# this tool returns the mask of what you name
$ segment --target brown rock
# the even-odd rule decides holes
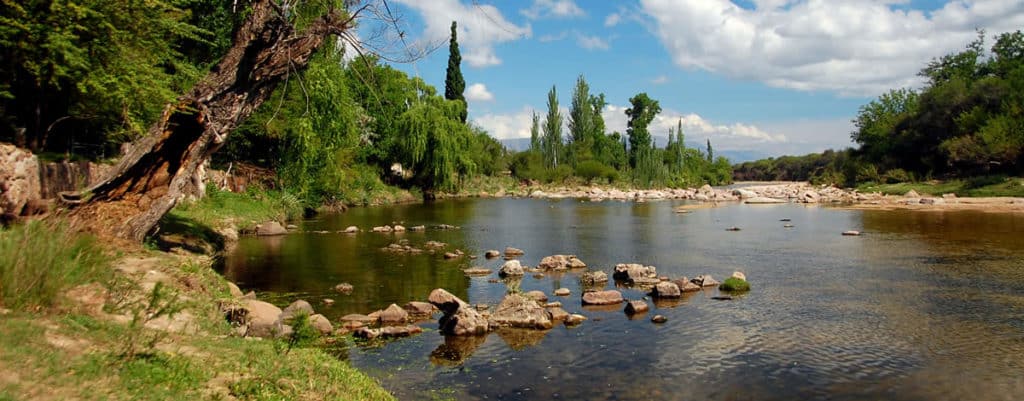
[[[468,276],[476,276],[489,275],[493,272],[491,270],[481,267],[471,267],[473,268],[463,269],[463,273]]]
[[[681,296],[681,290],[676,283],[668,281],[662,281],[655,285],[654,289],[652,292],[652,296],[660,298],[677,298]]]
[[[456,296],[443,289],[438,288],[432,291],[427,299],[445,314],[439,321],[439,328],[442,333],[459,336],[484,334],[488,332],[490,328],[489,323],[482,315]]]
[[[628,301],[624,310],[628,314],[635,314],[644,313],[648,311],[649,307],[645,301],[639,300],[632,300]]]
[[[552,321],[563,321],[569,318],[570,314],[561,307],[550,307],[546,309],[550,313]]]
[[[611,305],[620,303],[624,301],[621,293],[616,290],[607,290],[605,291],[596,291],[584,293],[582,299],[583,304],[588,305]]]
[[[556,296],[561,296],[563,297],[568,296],[572,293],[571,292],[568,288],[564,288],[555,289],[554,294]]]
[[[587,319],[585,316],[578,314],[570,314],[570,316],[564,320],[564,324],[567,326],[572,326],[580,324]]]
[[[668,318],[662,315],[654,315],[650,320],[654,323],[663,323],[667,322]]]
[[[534,329],[550,329],[553,325],[550,314],[534,300],[518,294],[511,294],[506,296],[496,308],[489,320],[492,325],[503,327],[510,327]]]
[[[407,311],[393,303],[380,313],[380,320],[383,325],[391,325],[402,324],[408,321],[409,315]]]
[[[275,236],[287,234],[286,228],[276,221],[269,221],[264,223],[257,226],[256,234],[259,236]]]
[[[334,330],[333,326],[327,318],[319,314],[315,314],[309,317],[309,322],[313,328],[317,330],[321,335],[327,335],[331,334]]]
[[[520,249],[512,247],[507,247],[504,252],[505,256],[519,256],[524,255],[524,251]]]
[[[351,284],[347,283],[340,283],[334,287],[335,291],[336,291],[343,294],[349,294],[353,292],[354,288],[355,287]]]
[[[374,323],[378,320],[367,315],[359,314],[351,314],[341,317],[339,320],[343,322],[356,322],[364,324]]]
[[[426,302],[415,301],[411,301],[404,305],[404,309],[411,315],[420,316],[429,316],[433,314],[436,310],[438,309],[431,304]]]
[[[500,252],[496,250],[489,250],[485,252],[485,257],[488,259],[492,259],[497,258],[501,256]]]
[[[529,291],[524,294],[526,297],[538,302],[547,302],[548,298],[546,294],[543,291],[535,290],[533,291]]]
[[[245,336],[269,338],[276,337],[284,332],[284,328],[279,318],[282,313],[281,309],[267,302],[256,300],[241,300],[241,306],[244,311],[241,315],[245,325],[247,328]]]
[[[690,292],[701,291],[702,287],[692,282],[686,277],[681,278],[673,281],[682,292]]]
[[[720,283],[716,280],[709,274],[699,275],[690,281],[699,286],[703,287],[707,287],[718,286]]]

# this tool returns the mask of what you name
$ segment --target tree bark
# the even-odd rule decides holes
[[[317,19],[301,32],[297,32],[274,0],[255,0],[252,5],[251,13],[233,37],[233,45],[219,64],[189,92],[165,108],[159,121],[150,128],[147,135],[134,142],[109,177],[81,194],[63,197],[70,209],[72,225],[102,236],[141,242],[163,216],[184,198],[201,190],[204,165],[213,153],[221,147],[230,133],[270,96],[274,88],[290,74],[303,70],[312,56],[330,35],[339,35],[354,26],[354,17],[338,9]]]

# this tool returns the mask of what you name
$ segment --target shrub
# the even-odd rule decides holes
[[[600,178],[606,179],[610,183],[617,179],[618,174],[615,169],[600,162],[595,160],[586,160],[578,164],[575,170],[575,175],[590,182]]]
[[[748,282],[744,280],[737,278],[733,277],[729,277],[720,285],[719,289],[723,291],[750,291],[750,286]]]
[[[0,304],[6,307],[20,309],[52,306],[58,294],[71,287],[88,282],[105,281],[107,257],[93,237],[71,231],[62,221],[32,221],[0,231]]]
[[[915,181],[913,175],[902,169],[896,168],[898,169],[892,169],[887,171],[882,178],[885,183],[891,184],[909,182]]]

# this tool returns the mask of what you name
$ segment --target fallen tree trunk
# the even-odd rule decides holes
[[[202,190],[203,167],[213,153],[221,147],[230,133],[270,96],[275,87],[290,74],[303,70],[315,52],[330,35],[340,35],[354,26],[356,13],[350,15],[340,10],[333,11],[315,20],[301,32],[296,32],[275,0],[255,0],[249,16],[235,34],[233,44],[221,62],[189,92],[165,109],[159,121],[150,128],[146,136],[136,141],[107,179],[78,195],[64,197],[70,208],[70,218],[74,226],[104,236],[141,242],[163,216],[185,197]]]

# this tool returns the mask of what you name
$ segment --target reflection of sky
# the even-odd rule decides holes
[[[712,301],[715,290],[695,294],[673,305],[653,306],[645,317],[629,321],[618,308],[608,311],[583,310],[579,304],[578,273],[549,274],[540,279],[527,275],[520,285],[524,291],[540,289],[573,313],[580,312],[592,318],[574,330],[558,326],[539,339],[492,334],[458,367],[434,366],[428,356],[445,340],[434,331],[376,349],[361,348],[350,355],[354,365],[370,371],[403,399],[429,398],[447,387],[460,399],[813,399],[1019,399],[1024,393],[1020,355],[1024,354],[1024,242],[1024,217],[992,214],[851,211],[799,205],[731,205],[680,215],[672,213],[673,202],[629,203],[501,199],[351,210],[334,218],[308,223],[307,227],[338,229],[354,224],[364,228],[401,219],[406,225],[447,223],[461,225],[462,230],[405,235],[413,242],[435,239],[455,244],[474,254],[511,245],[525,250],[524,264],[535,265],[544,255],[574,253],[591,266],[610,273],[614,263],[635,262],[657,266],[659,274],[675,277],[709,273],[720,280],[737,270],[746,272],[754,291],[734,301]],[[292,280],[289,290],[353,273],[346,266],[357,253],[360,273],[351,280],[360,289],[360,277],[389,290],[354,303],[367,310],[409,300],[429,285],[464,286],[459,295],[474,303],[497,303],[505,292],[504,283],[488,283],[488,277],[463,278],[457,268],[475,264],[496,270],[503,260],[446,262],[426,255],[412,257],[383,254],[377,249],[393,240],[378,234],[360,234],[355,238],[328,236],[309,241],[285,241],[268,254],[310,254],[293,258],[266,257],[267,265],[251,273],[269,281],[288,282],[292,275],[331,278]],[[553,289],[564,286],[573,292],[568,298],[550,296]],[[656,326],[647,320],[655,313],[667,316],[669,322]],[[644,297],[641,291],[623,290],[627,300]],[[842,237],[841,231],[864,230],[862,237]],[[784,229],[780,218],[791,218],[795,228]],[[723,230],[732,225],[743,228],[738,233]]]

